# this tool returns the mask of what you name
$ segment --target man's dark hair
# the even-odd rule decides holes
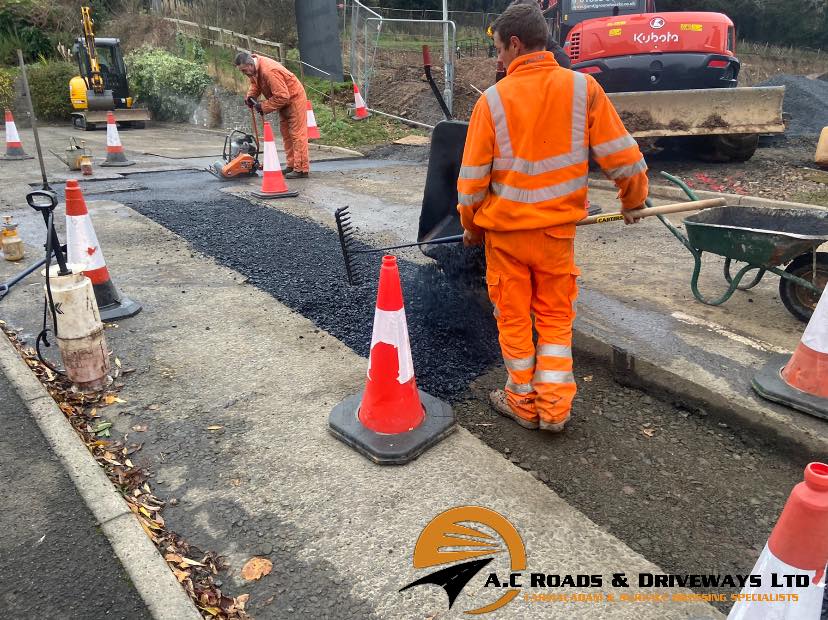
[[[253,64],[254,62],[252,55],[248,52],[242,51],[235,56],[234,65],[238,67],[238,66],[248,64]]]
[[[547,24],[536,2],[530,3],[521,2],[509,6],[494,22],[493,31],[497,33],[501,41],[506,45],[512,36],[517,37],[528,48],[534,50],[545,49],[548,35],[548,29]]]

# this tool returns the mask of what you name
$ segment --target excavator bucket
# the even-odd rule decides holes
[[[785,130],[782,114],[784,87],[748,87],[742,88],[701,89],[666,91],[649,91],[608,94],[628,130],[635,137],[696,136],[719,134],[756,134],[781,133]]]

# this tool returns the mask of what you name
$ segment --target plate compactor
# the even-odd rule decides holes
[[[260,145],[258,126],[255,116],[255,111],[251,109],[251,118],[254,135],[248,134],[238,130],[234,130],[226,136],[221,158],[205,170],[222,180],[230,180],[255,176],[261,166],[259,161]]]

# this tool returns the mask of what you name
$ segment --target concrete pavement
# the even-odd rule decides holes
[[[483,576],[476,577],[449,613],[444,593],[430,587],[396,592],[421,574],[412,569],[411,552],[422,527],[439,512],[458,505],[480,504],[503,513],[525,539],[530,569],[550,573],[600,573],[606,578],[600,592],[618,594],[609,585],[613,572],[661,572],[656,567],[590,522],[541,483],[462,430],[408,467],[377,468],[329,435],[326,416],[334,403],[363,384],[366,360],[266,294],[243,283],[239,275],[199,255],[176,235],[117,203],[99,200],[90,204],[98,233],[117,284],[144,305],[144,312],[108,331],[109,342],[126,367],[136,368],[120,396],[127,402],[106,412],[116,431],[129,434],[135,424],[147,425],[142,454],[155,474],[154,490],[178,501],[164,512],[167,523],[193,543],[226,556],[231,567],[223,588],[252,594],[250,606],[256,617],[362,618],[461,617],[463,609],[492,597],[481,591]],[[591,605],[576,603],[534,604],[517,600],[497,615],[502,618],[716,618],[720,613],[701,603]],[[3,301],[3,315],[25,331],[33,330],[31,308],[39,302],[39,286],[26,285]],[[238,572],[248,557],[268,554],[276,570],[258,583],[243,582]]]

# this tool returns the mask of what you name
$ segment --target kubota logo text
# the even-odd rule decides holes
[[[462,506],[450,509],[438,515],[424,528],[417,541],[413,557],[413,566],[418,569],[430,568],[447,564],[451,565],[431,573],[405,586],[400,591],[422,584],[433,584],[444,588],[449,598],[450,609],[459,594],[475,575],[493,560],[496,554],[508,553],[512,572],[525,570],[527,565],[525,548],[519,533],[507,519],[493,510],[477,506]],[[498,610],[519,595],[519,588],[505,590],[495,601],[465,612],[469,614],[482,614]],[[497,537],[489,534],[490,529]]]
[[[645,34],[639,33],[635,34],[633,38],[634,42],[642,44],[661,43],[671,43],[679,41],[679,35],[677,34],[668,32],[664,33],[658,33],[653,32]]]

